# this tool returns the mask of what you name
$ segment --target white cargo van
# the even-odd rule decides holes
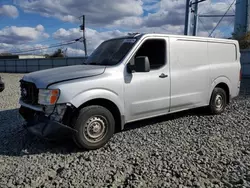
[[[158,34],[136,34],[104,41],[82,65],[63,67],[34,72],[24,76],[21,81],[20,112],[26,121],[25,127],[33,133],[50,139],[70,133],[78,146],[88,149],[97,149],[106,144],[115,132],[123,129],[127,123],[198,107],[207,107],[212,114],[221,114],[230,100],[239,94],[241,69],[240,62],[240,55],[238,42],[234,40],[172,35]]]

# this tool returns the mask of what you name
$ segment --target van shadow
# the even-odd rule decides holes
[[[31,155],[47,153],[58,154],[68,154],[80,152],[84,152],[84,150],[79,149],[75,144],[71,138],[64,138],[53,141],[49,141],[40,138],[29,133],[22,125],[24,122],[18,112],[18,109],[14,109],[12,110],[0,111],[0,156],[16,156]],[[139,121],[132,123],[127,124],[122,132],[124,132],[140,128],[157,123],[165,122],[171,120],[176,119],[187,116],[194,115],[203,115],[201,116],[207,115],[205,111],[201,108],[202,109],[195,109],[181,112],[169,115],[162,116]]]
[[[72,140],[68,138],[64,139],[59,139],[55,141],[48,141],[44,139],[39,138],[31,134],[22,126],[24,122],[22,118],[19,114],[18,109],[0,111],[0,156],[17,156],[30,155],[46,153],[65,154],[73,153],[79,151]]]
[[[178,112],[172,114],[164,115],[152,118],[141,120],[136,122],[128,123],[125,127],[123,131],[128,131],[136,129],[138,129],[151,125],[158,124],[173,120],[190,116],[199,116],[197,117],[204,116],[210,116],[206,108],[202,107],[201,108],[197,108]]]

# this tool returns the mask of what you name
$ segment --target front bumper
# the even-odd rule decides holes
[[[53,120],[46,116],[45,115],[44,113],[36,111],[33,110],[23,106],[21,106],[19,110],[20,115],[26,120],[26,123],[22,126],[26,129],[31,133],[35,135],[44,139],[51,140],[55,140],[63,137],[67,137],[72,135],[76,130],[69,126],[65,124],[66,120],[65,120],[61,122]],[[64,118],[65,117],[70,114],[65,114]]]

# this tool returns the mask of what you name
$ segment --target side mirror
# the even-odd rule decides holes
[[[135,72],[150,72],[150,65],[149,60],[147,56],[139,56],[135,58],[135,63],[134,68]]]

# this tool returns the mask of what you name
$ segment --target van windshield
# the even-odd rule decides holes
[[[99,45],[96,50],[92,53],[90,57],[88,57],[86,61],[82,64],[93,65],[101,65],[110,66],[118,64],[132,48],[136,42],[136,39],[134,38],[126,38],[122,39],[114,39],[106,41]]]

